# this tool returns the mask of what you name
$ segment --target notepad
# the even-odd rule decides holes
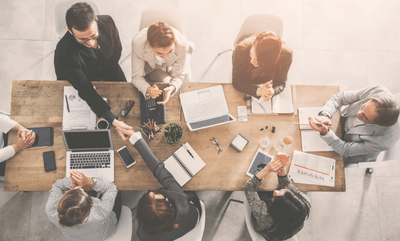
[[[166,160],[164,162],[166,169],[173,175],[176,180],[181,186],[185,185],[188,181],[192,179],[192,177],[200,171],[206,164],[194,150],[189,143],[185,143]]]
[[[79,97],[78,92],[74,87],[70,86],[64,86],[63,105],[63,113],[62,126],[63,130],[84,129],[90,130],[94,130],[96,126],[96,116],[95,114],[84,100]]]
[[[320,132],[316,131],[309,125],[308,117],[316,117],[322,108],[323,107],[302,107],[298,109],[299,119],[299,123],[305,124],[299,126],[301,133],[302,146],[302,150],[306,152],[331,151],[334,151],[332,147],[327,144],[320,136]]]
[[[286,88],[282,92],[275,96],[271,100],[266,101],[261,97],[258,99],[252,97],[249,102],[250,108],[249,114],[255,115],[278,114],[287,114],[294,113],[292,93],[291,86],[286,84]]]

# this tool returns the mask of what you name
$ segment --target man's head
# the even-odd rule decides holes
[[[400,109],[399,109],[395,99],[390,96],[384,96],[377,94],[370,97],[367,102],[363,104],[357,114],[358,119],[362,121],[367,124],[375,124],[381,126],[391,126],[397,123],[398,118],[400,113]]]
[[[93,10],[89,4],[82,2],[80,2],[73,5],[67,10],[66,17],[67,28],[70,33],[74,36],[79,43],[87,47],[92,48],[97,48],[97,39],[99,36],[98,34],[97,17]]]
[[[156,22],[150,25],[147,32],[147,40],[155,54],[160,57],[165,59],[173,52],[175,43],[175,39],[174,34],[171,28],[167,23],[163,22],[159,21],[161,22]]]

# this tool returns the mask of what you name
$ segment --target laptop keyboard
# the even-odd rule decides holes
[[[194,130],[197,129],[213,125],[224,123],[232,120],[230,116],[228,115],[224,115],[222,116],[206,120],[190,123],[189,124]]]
[[[189,121],[190,120],[202,118],[209,116],[217,115],[221,114],[225,112],[226,114],[225,104],[217,101],[212,101],[214,102],[203,103],[199,103],[188,105],[185,115],[187,113]]]
[[[70,157],[70,169],[83,169],[104,168],[111,168],[110,161],[110,153],[106,152],[108,153],[83,153],[71,154]]]

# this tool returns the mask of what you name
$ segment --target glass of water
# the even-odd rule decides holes
[[[266,148],[271,142],[271,141],[269,137],[264,137],[264,138],[260,140],[260,145],[262,148]]]

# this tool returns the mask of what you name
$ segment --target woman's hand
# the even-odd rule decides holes
[[[22,150],[31,146],[35,141],[36,134],[31,130],[25,129],[27,128],[22,127],[22,128],[18,130],[17,139],[16,143],[11,145],[14,149],[16,153]]]
[[[70,172],[70,176],[72,180],[71,188],[72,186],[74,189],[86,187],[92,187],[94,184],[93,179],[85,176],[84,174],[78,171],[74,170]]]
[[[160,90],[154,83],[153,86],[148,87],[146,91],[151,97],[151,98],[155,99],[156,98],[162,94],[162,90]]]
[[[259,172],[256,175],[257,178],[261,180],[262,179],[271,172],[277,172],[284,167],[284,165],[281,161],[276,158],[275,158]]]
[[[172,84],[171,86],[164,88],[164,94],[165,92],[164,100],[161,102],[157,102],[157,104],[165,105],[169,100],[171,95],[175,90],[175,88]]]
[[[263,101],[267,101],[272,98],[274,94],[274,90],[272,86],[272,80],[271,80],[267,82],[266,82],[263,86],[258,88],[257,91],[257,95],[262,97],[265,100]]]

